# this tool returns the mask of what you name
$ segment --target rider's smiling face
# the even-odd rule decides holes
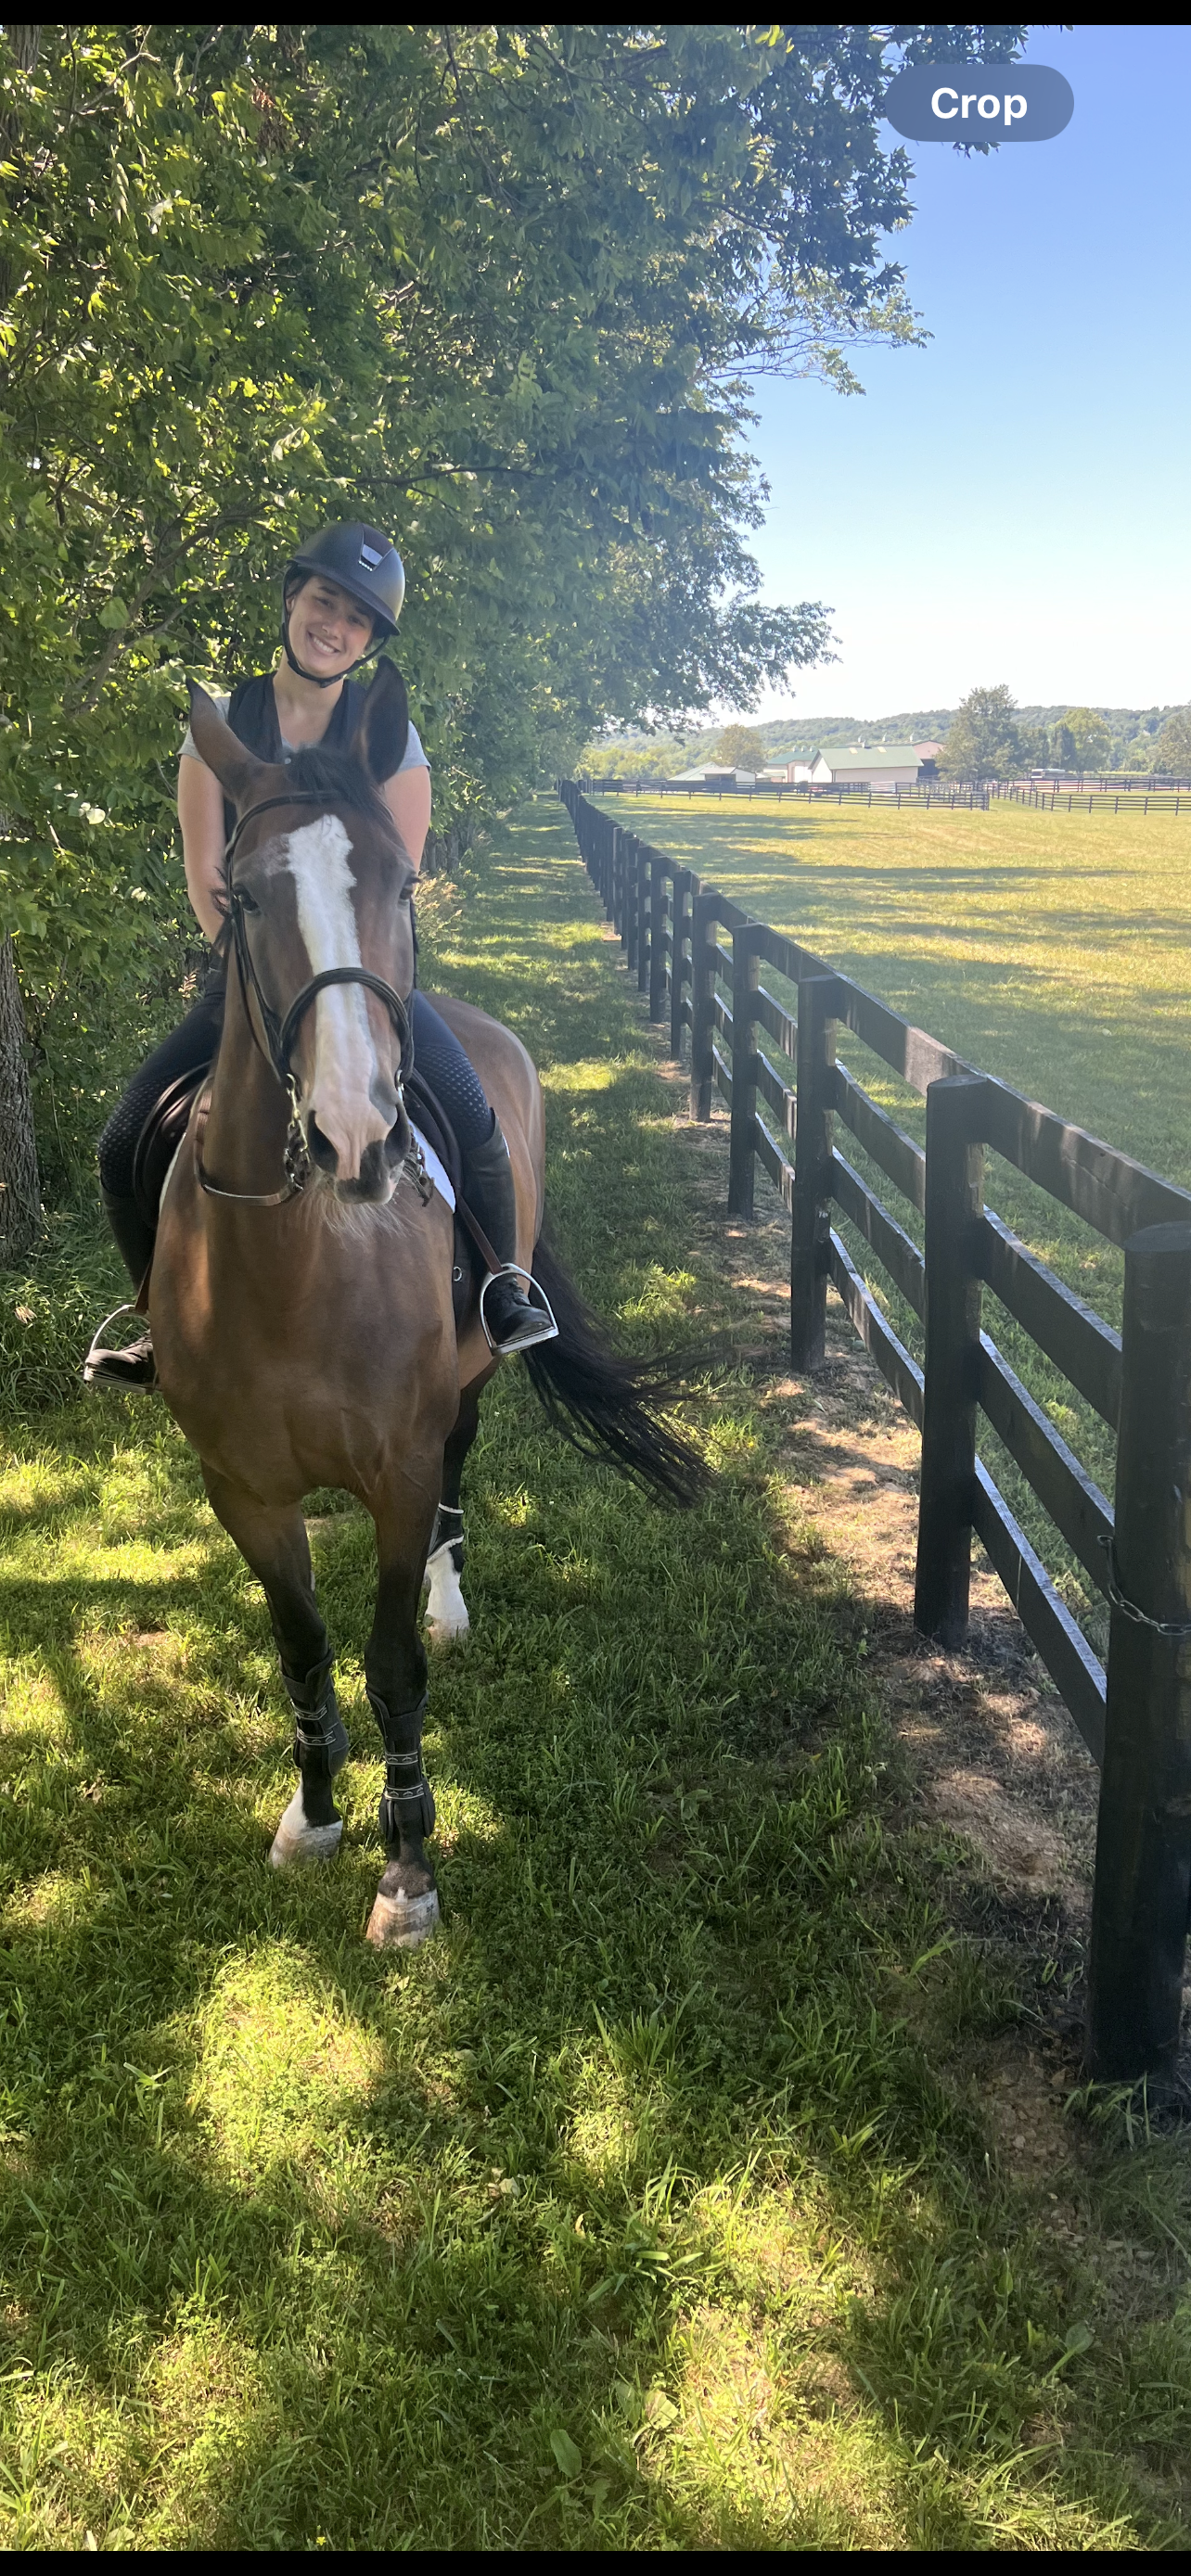
[[[337,585],[319,574],[307,579],[289,603],[290,641],[296,659],[305,669],[321,678],[333,677],[347,671],[369,647],[374,625],[367,611]]]

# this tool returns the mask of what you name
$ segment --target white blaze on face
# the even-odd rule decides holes
[[[378,1064],[364,993],[359,985],[348,984],[326,988],[316,999],[314,1076],[305,1105],[338,1155],[338,1178],[357,1178],[364,1147],[387,1136],[396,1110],[383,1097],[392,1093],[391,1081]],[[295,883],[299,926],[314,976],[330,968],[362,964],[352,895],[356,881],[347,863],[352,844],[340,817],[327,815],[289,834],[285,861]],[[380,1108],[372,1097],[374,1086],[383,1099]]]

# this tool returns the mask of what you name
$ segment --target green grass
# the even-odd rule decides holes
[[[1191,1186],[1191,814],[1050,814],[1001,803],[985,813],[931,808],[682,806],[672,798],[611,799],[608,809],[770,923],[800,940],[965,1058],[1184,1186]],[[1075,1291],[1120,1329],[1122,1255],[991,1153],[986,1168],[987,1199]],[[986,1327],[1110,1499],[1116,1470],[1113,1435],[989,1294]],[[1107,1649],[1107,1610],[1088,1577],[1050,1526],[995,1434],[982,1425],[981,1451],[1099,1653]],[[921,1141],[925,1105],[846,1030],[839,1051],[873,1096]],[[922,1359],[922,1329],[859,1237],[842,1223],[848,1247],[904,1341]],[[920,1243],[921,1221],[847,1136],[842,1149]]]
[[[1069,2118],[1043,2189],[1000,2164],[973,2072],[1035,2006],[1034,1959],[1018,1979],[946,1928],[950,1849],[902,1825],[884,1730],[865,1688],[863,1616],[778,1467],[790,1410],[734,1364],[748,1314],[704,1255],[689,1159],[558,810],[539,805],[426,914],[445,979],[520,1027],[546,1071],[556,1224],[585,1285],[636,1340],[701,1344],[687,1409],[721,1474],[705,1507],[669,1517],[577,1460],[542,1424],[519,1372],[497,1382],[467,1486],[473,1639],[434,1664],[427,1749],[440,1809],[445,1931],[412,1961],[375,1956],[361,1938],[377,1875],[377,1763],[359,1661],[372,1606],[370,1529],[332,1495],[316,1499],[318,1574],[359,1756],[346,1775],[346,1849],[327,1873],[277,1883],[264,1862],[289,1785],[286,1723],[261,1596],[202,1503],[194,1461],[161,1412],[108,1400],[29,1418],[10,1440],[2,1516],[3,2147],[0,2162],[0,2513],[9,2547],[249,2547],[1179,2547],[1191,2399],[1191,2321],[1181,2304],[1191,2187],[1178,2144],[1136,2140],[1130,2157]],[[67,1333],[67,1248],[50,1280]]]
[[[780,929],[791,933],[957,1052],[1184,1185],[1191,1185],[1191,805],[1185,815],[1050,814],[999,803],[986,812],[818,806],[778,812],[718,805],[688,810],[670,798],[609,799],[608,810]]]

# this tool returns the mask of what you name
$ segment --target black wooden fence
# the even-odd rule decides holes
[[[732,778],[697,781],[624,777],[579,780],[580,793],[589,787],[600,796],[651,795],[753,802],[760,800],[850,803],[892,809],[923,807],[986,811],[997,801],[1018,802],[1035,810],[1057,812],[1107,810],[1110,800],[1113,813],[1188,812],[1191,799],[1185,787],[1155,787],[1144,779],[1127,786],[1110,780],[1087,786],[990,782],[982,785],[952,786],[940,781],[874,789],[869,782],[818,784],[761,780],[752,785],[738,785]]]
[[[829,1280],[879,1369],[923,1434],[914,1621],[923,1634],[956,1645],[967,1632],[972,1532],[976,1532],[1101,1772],[1089,1987],[1088,2060],[1104,2081],[1172,2073],[1177,2059],[1191,1884],[1191,1195],[961,1059],[809,951],[761,922],[563,782],[560,789],[587,866],[655,1022],[668,1023],[674,1058],[689,1031],[692,1116],[708,1120],[716,1089],[731,1107],[728,1213],[750,1217],[759,1160],[791,1212],[791,1358],[796,1370],[822,1364]],[[983,1160],[988,1146],[1125,1253],[1125,1302],[1121,1336],[1067,1289],[983,1201]],[[981,1326],[985,1284],[1118,1437],[1115,1511]],[[1111,1611],[1107,1665],[1100,1664],[978,1454],[976,1424],[983,1413]],[[927,1100],[925,1152],[867,1093],[836,1055],[842,1026]],[[926,1329],[924,1369],[898,1339],[832,1223],[833,1206],[852,1222]],[[837,1120],[924,1220],[924,1252],[838,1148]],[[793,1011],[761,979],[766,963],[798,991]],[[792,1078],[757,1047],[763,1029]]]

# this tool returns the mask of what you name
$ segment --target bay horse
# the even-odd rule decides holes
[[[381,663],[348,755],[306,750],[284,769],[247,752],[203,690],[191,689],[193,740],[238,813],[225,862],[229,957],[226,1014],[217,1059],[164,1188],[148,1302],[159,1384],[170,1410],[199,1456],[210,1504],[263,1586],[294,1721],[298,1783],[269,1852],[274,1866],[332,1857],[343,1831],[332,1784],[350,1748],[335,1698],[332,1651],[315,1596],[302,1498],[317,1487],[344,1488],[367,1508],[375,1524],[379,1577],[364,1674],[387,1765],[378,1823],[388,1857],[366,1933],[376,1946],[417,1947],[440,1917],[434,1870],[425,1848],[435,1816],[420,1749],[429,1674],[418,1614],[429,1555],[431,1635],[463,1631],[460,1482],[482,1391],[495,1369],[474,1282],[457,1325],[453,1291],[456,1225],[446,1194],[420,1174],[403,1091],[412,1061],[407,1006],[414,982],[413,867],[377,790],[400,756],[405,696],[396,672]],[[569,1436],[678,1502],[690,1501],[705,1479],[696,1453],[655,1415],[666,1375],[614,1352],[540,1236],[544,1201],[544,1112],[536,1068],[515,1034],[470,1006],[435,999],[471,1057],[506,1136],[515,1180],[519,1261],[553,1305],[560,1336],[525,1354],[537,1390]]]

